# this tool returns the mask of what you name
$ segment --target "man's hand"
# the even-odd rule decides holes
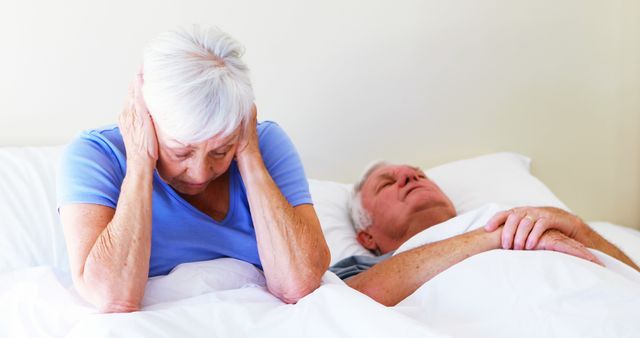
[[[578,217],[561,209],[552,207],[522,207],[512,209],[498,213],[490,219],[485,228],[486,231],[493,231],[504,224],[501,243],[503,249],[530,250],[537,247],[539,242],[543,235],[547,230],[554,229],[584,245],[588,245],[586,233],[589,231],[588,226]]]
[[[158,145],[156,133],[154,125],[143,98],[141,89],[143,82],[143,75],[139,72],[129,89],[127,102],[122,112],[119,117],[119,125],[125,146],[127,155],[127,165],[139,169],[154,169],[158,158]]]
[[[253,156],[260,155],[259,145],[257,131],[257,109],[254,103],[252,107],[252,113],[251,118],[247,126],[241,132],[239,143],[236,152],[236,159],[239,161],[244,161],[245,158]]]
[[[601,261],[596,258],[582,243],[568,237],[562,233],[556,230],[547,230],[540,238],[533,250],[549,250],[563,253],[587,260],[600,265],[603,265]]]

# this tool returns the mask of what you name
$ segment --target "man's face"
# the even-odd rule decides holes
[[[411,237],[421,231],[433,225],[446,221],[456,215],[455,208],[449,199],[434,182],[428,179],[421,169],[406,165],[386,165],[374,170],[363,185],[361,192],[363,206],[371,215],[372,223],[370,227],[358,234],[358,241],[369,249],[384,253],[394,250]]]
[[[172,139],[156,128],[158,137],[159,153],[157,168],[160,177],[177,191],[186,195],[196,195],[205,191],[210,182],[219,177],[227,171],[234,156],[238,145],[240,128],[226,137],[214,136],[201,142],[192,144],[184,144]]]

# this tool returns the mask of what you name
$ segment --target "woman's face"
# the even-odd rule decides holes
[[[160,177],[178,192],[187,195],[196,195],[205,191],[209,183],[227,171],[234,157],[238,144],[240,132],[240,127],[226,137],[214,136],[201,142],[192,144],[185,144],[171,138],[156,128],[158,138],[159,150],[157,168]]]

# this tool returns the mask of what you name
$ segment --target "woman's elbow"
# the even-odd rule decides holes
[[[315,281],[311,281],[292,283],[284,288],[280,291],[271,290],[273,294],[284,302],[288,304],[294,304],[317,289],[320,285],[320,279]]]
[[[320,286],[322,277],[327,267],[322,271],[309,271],[305,274],[301,274],[296,278],[291,278],[287,280],[285,284],[278,287],[272,288],[269,287],[270,292],[287,304],[294,304],[304,297],[310,294]]]
[[[99,312],[104,313],[127,313],[134,312],[140,310],[140,305],[141,301],[138,297],[113,295],[115,294],[109,292],[105,292],[100,295],[95,295],[92,300],[93,305],[97,308]]]
[[[127,313],[134,312],[140,310],[140,306],[141,300],[136,297],[128,297],[116,296],[109,292],[104,292],[101,294],[94,294],[90,299],[86,299],[89,301],[97,308],[99,312],[104,313]]]
[[[85,300],[97,308],[100,313],[126,313],[138,311],[140,309],[141,297],[136,295],[135,292],[128,292],[121,286],[111,286],[98,283],[85,283],[80,280],[75,280],[74,284],[79,295]]]
[[[141,308],[138,302],[111,300],[106,300],[101,302],[101,304],[96,305],[101,313],[128,313],[137,311]]]

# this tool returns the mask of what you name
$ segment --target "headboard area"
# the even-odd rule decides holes
[[[189,24],[216,25],[238,39],[246,48],[245,60],[251,69],[259,118],[277,121],[294,140],[310,178],[349,183],[357,179],[367,163],[377,159],[416,164],[426,169],[449,161],[502,151],[518,152],[532,159],[532,171],[571,209],[587,220],[604,220],[640,229],[640,39],[640,3],[634,0],[599,1],[565,0],[515,1],[435,0],[365,1],[264,1],[236,0],[179,2],[165,1],[54,2],[42,1],[11,1],[0,13],[0,40],[4,43],[0,59],[0,112],[0,146],[57,145],[66,143],[80,130],[116,122],[125,100],[128,85],[140,64],[144,44],[160,32]]]

